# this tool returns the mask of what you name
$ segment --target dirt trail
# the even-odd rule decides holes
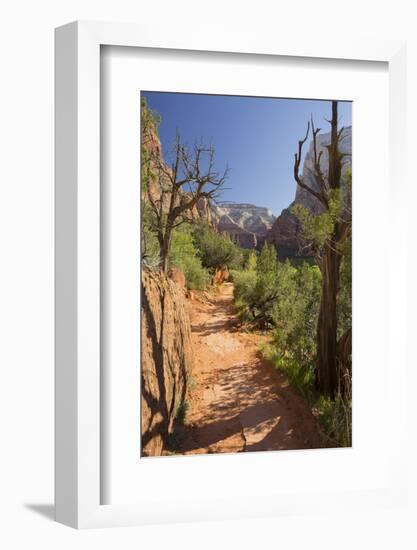
[[[262,335],[243,332],[233,311],[233,285],[225,282],[207,304],[192,299],[192,334],[195,356],[195,363],[188,400],[187,426],[183,428],[176,453],[188,454],[314,448],[323,446],[315,421],[306,403],[290,389],[286,377],[261,357],[259,345],[268,338]]]

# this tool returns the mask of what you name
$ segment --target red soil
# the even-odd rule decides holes
[[[190,302],[192,310],[192,335],[195,358],[195,363],[191,378],[188,399],[189,407],[185,426],[180,432],[177,454],[219,453],[292,449],[303,449],[323,447],[323,441],[316,422],[307,403],[290,388],[286,376],[262,357],[259,351],[260,344],[267,341],[267,336],[243,331],[234,313],[233,302],[233,284],[225,283],[205,303],[193,297]]]

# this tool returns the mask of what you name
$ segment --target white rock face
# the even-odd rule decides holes
[[[258,248],[262,245],[269,230],[275,221],[275,217],[270,209],[245,203],[240,203],[224,202],[212,206],[213,216],[217,223],[218,232],[226,232],[239,241],[240,245],[246,248]]]
[[[302,175],[303,181],[314,190],[319,191],[319,186],[312,174],[313,170],[313,160],[314,156],[313,149],[313,141],[311,141],[309,148],[304,159]],[[339,145],[339,152],[349,154],[342,159],[342,175],[348,166],[351,166],[352,140],[352,127],[348,126],[343,132]],[[323,152],[319,163],[323,173],[327,174],[328,160],[328,151],[327,147],[330,143],[330,132],[323,134],[318,134],[317,139],[318,153]],[[318,210],[319,205],[317,200],[307,191],[297,185],[296,193],[294,202],[309,208],[314,212]]]
[[[302,205],[314,213],[319,213],[322,209],[321,203],[310,193],[297,185],[294,202],[287,208],[283,210],[281,214],[276,220],[273,226],[267,236],[267,241],[274,244],[280,257],[298,257],[304,255],[305,251],[302,247],[302,228],[300,223],[290,210],[293,205],[298,204]],[[312,140],[304,159],[302,177],[304,182],[312,189],[318,191],[319,186],[313,175],[313,160],[314,156]],[[342,160],[342,176],[347,168],[352,162],[352,127],[346,127],[342,135],[342,139],[339,143],[339,149],[341,153],[348,153]],[[326,147],[330,142],[330,133],[326,133],[317,135],[318,147],[318,155],[322,150],[322,155],[320,161],[320,165],[324,174],[327,174],[328,164],[328,151]]]

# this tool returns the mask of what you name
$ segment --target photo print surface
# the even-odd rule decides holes
[[[141,253],[141,435],[141,457],[348,447],[352,446],[352,273],[352,103],[348,101],[249,97],[141,91],[140,179]]]

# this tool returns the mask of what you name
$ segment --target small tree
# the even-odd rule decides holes
[[[301,220],[312,251],[322,274],[321,302],[317,327],[317,353],[315,379],[316,386],[319,391],[334,398],[340,384],[340,377],[338,357],[338,331],[337,298],[340,287],[340,269],[346,243],[351,237],[351,213],[350,186],[348,182],[342,189],[342,159],[347,154],[339,152],[339,144],[343,136],[344,128],[338,129],[338,102],[333,100],[332,107],[330,142],[327,146],[328,154],[328,166],[323,171],[321,160],[323,150],[318,151],[317,137],[321,128],[315,128],[313,120],[310,121],[313,138],[313,162],[312,175],[317,185],[315,189],[307,185],[299,171],[303,146],[309,135],[310,123],[308,123],[306,135],[299,142],[294,164],[294,176],[298,185],[310,193],[321,205],[322,214],[315,216],[302,207],[295,208],[294,212]]]
[[[214,232],[207,223],[201,223],[194,226],[194,239],[200,255],[203,266],[213,272],[217,269],[227,267],[233,269],[241,268],[243,261],[243,255],[242,250],[231,238],[227,233],[222,234]]]
[[[214,168],[214,150],[213,146],[195,145],[193,149],[187,148],[181,141],[178,132],[173,147],[173,163],[169,166],[165,161],[159,149],[154,147],[149,147],[144,158],[145,166],[142,171],[148,184],[145,189],[147,202],[151,213],[150,230],[156,235],[159,245],[160,269],[167,274],[169,254],[174,229],[187,222],[191,221],[193,210],[201,199],[214,200],[219,194],[227,177],[227,169],[222,173],[218,173]],[[146,134],[153,131],[152,125],[142,127],[142,139],[144,143],[149,142],[151,138]]]

